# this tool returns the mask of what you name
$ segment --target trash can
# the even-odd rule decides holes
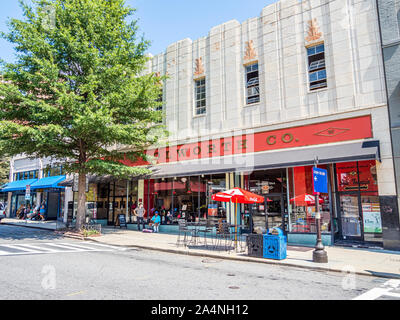
[[[273,228],[268,230],[267,234],[263,235],[263,258],[279,260],[284,260],[287,256],[287,238],[283,232],[280,228]]]
[[[248,234],[247,239],[248,255],[254,257],[263,257],[263,235],[261,234]]]

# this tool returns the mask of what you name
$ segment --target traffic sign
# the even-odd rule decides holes
[[[328,171],[320,168],[314,167],[313,170],[313,184],[314,194],[321,193],[328,193]]]
[[[28,200],[26,201],[30,200],[30,190],[31,192],[30,187],[30,185],[26,185],[26,187],[25,200]]]

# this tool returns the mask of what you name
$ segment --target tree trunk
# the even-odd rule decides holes
[[[78,204],[75,229],[78,231],[80,230],[85,222],[86,214],[86,174],[81,172],[79,173],[78,188]]]

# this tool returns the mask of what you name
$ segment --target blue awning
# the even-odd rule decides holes
[[[31,186],[31,190],[39,189],[43,189],[56,188],[63,189],[66,187],[58,186],[58,184],[66,179],[66,176],[64,175],[62,176],[55,176],[43,178],[38,180],[34,183]]]
[[[11,182],[6,184],[1,187],[0,192],[5,192],[22,191],[26,190],[26,186],[29,185],[31,185],[37,181],[37,179],[30,179],[26,180],[22,180]]]

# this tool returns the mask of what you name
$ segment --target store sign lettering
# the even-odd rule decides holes
[[[361,117],[334,121],[284,129],[240,135],[190,143],[183,145],[148,150],[147,155],[154,159],[153,164],[159,163],[176,162],[204,158],[208,158],[242,154],[307,146],[362,139],[373,138],[371,120],[370,115]],[[125,161],[126,164],[132,166],[146,164],[142,161],[141,163],[132,163]]]

